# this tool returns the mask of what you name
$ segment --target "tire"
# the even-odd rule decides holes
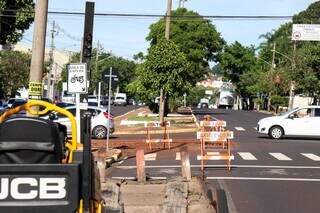
[[[94,127],[94,128],[92,132],[93,137],[97,139],[103,139],[107,137],[107,129],[103,126],[98,126]]]
[[[284,133],[284,131],[282,127],[278,126],[273,126],[269,131],[269,136],[273,139],[279,139],[283,137]]]

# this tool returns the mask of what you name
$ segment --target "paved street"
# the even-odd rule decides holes
[[[250,111],[216,110],[197,112],[197,119],[202,119],[203,115],[210,113],[213,117],[227,121],[227,129],[234,131],[236,144],[233,152],[235,159],[232,163],[232,169],[230,172],[225,169],[225,162],[220,160],[212,160],[206,161],[207,167],[205,171],[205,175],[208,182],[216,187],[225,188],[229,204],[229,210],[232,212],[259,212],[263,213],[276,212],[319,212],[318,207],[317,200],[320,194],[320,168],[319,164],[320,160],[319,142],[318,138],[287,138],[277,141],[258,135],[254,129],[259,119],[269,115]],[[147,172],[150,177],[159,178],[166,178],[172,176],[180,175],[180,161],[179,148],[169,150],[155,150],[155,152],[146,153],[146,160]],[[114,178],[135,178],[135,158],[131,158],[122,161],[115,167],[109,175]],[[189,144],[190,156],[193,176],[200,175],[200,162],[197,158],[199,153],[197,144]],[[185,136],[186,139],[195,139],[195,134],[179,134],[179,138]]]

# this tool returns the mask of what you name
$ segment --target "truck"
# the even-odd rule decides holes
[[[127,97],[126,93],[118,93],[115,95],[114,104],[115,106],[118,105],[126,106],[127,104]]]
[[[234,96],[232,91],[230,90],[225,89],[221,89],[220,91],[219,98],[217,100],[217,107],[221,109],[232,109],[234,104]]]

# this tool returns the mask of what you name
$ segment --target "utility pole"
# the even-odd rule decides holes
[[[291,79],[290,84],[289,98],[289,102],[288,106],[289,110],[293,108],[294,92],[294,83]],[[293,49],[292,66],[292,72],[296,71],[295,70],[296,64],[295,66],[296,50],[296,46],[297,42],[295,39],[293,45]]]
[[[172,0],[167,0],[167,5],[166,20],[165,37],[168,41],[170,38],[170,25],[172,2]],[[160,124],[162,125],[164,122],[164,113],[165,99],[165,95],[166,95],[162,87],[160,90],[159,112]]]
[[[51,33],[51,46],[49,54],[50,68],[49,72],[47,75],[47,97],[53,99],[54,93],[55,75],[53,79],[52,78],[53,74],[54,56],[55,45],[54,44],[56,30],[55,29],[55,21],[53,21]]]
[[[32,56],[30,69],[29,88],[29,99],[41,99],[42,93],[42,77],[44,65],[45,45],[46,34],[47,22],[48,0],[37,0],[36,4],[35,15],[34,33],[33,38]]]
[[[273,45],[273,49],[272,51],[273,53],[272,58],[271,69],[272,71],[275,67],[275,58],[276,48],[276,44],[274,41]],[[267,105],[268,111],[270,111],[271,101],[271,92],[269,92],[268,97],[268,101]]]

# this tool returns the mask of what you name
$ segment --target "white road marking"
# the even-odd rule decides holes
[[[283,161],[291,161],[292,159],[285,155],[281,153],[268,153],[278,160]]]
[[[298,178],[273,178],[255,177],[208,177],[205,179],[210,180],[261,180],[278,181],[296,181],[313,182],[320,182],[320,179]]]
[[[180,152],[176,152],[176,156],[175,160],[181,160],[181,157]]]
[[[314,161],[320,161],[320,157],[314,154],[310,153],[302,153],[300,154]]]
[[[253,127],[253,129],[257,130],[257,127]]]
[[[135,177],[131,177],[133,176],[127,177],[122,176],[118,176],[116,177],[111,177],[112,179],[121,180],[125,179],[126,180],[134,180],[137,178]],[[153,180],[165,180],[168,178],[166,177],[147,177]]]
[[[268,168],[287,169],[320,169],[320,166],[284,166],[278,165],[280,166],[268,165],[241,165],[233,164],[232,167],[237,168]],[[180,165],[146,165],[145,168],[179,168],[182,166]],[[223,165],[217,164],[218,165],[212,164],[206,164],[206,167],[216,168],[220,168],[221,167],[225,168],[226,166],[224,163]],[[134,169],[137,167],[135,166],[118,166],[115,168],[124,169]],[[200,165],[191,165],[192,168],[199,168],[202,166]]]
[[[145,161],[152,161],[156,160],[157,153],[152,153],[144,155]]]
[[[228,160],[226,159],[234,160],[234,156],[232,154],[230,157],[225,155],[212,155],[214,156],[210,155],[212,156],[208,155],[203,157],[201,155],[197,155],[197,160],[201,160],[203,158],[205,160]]]
[[[257,159],[254,155],[249,152],[238,152],[238,153],[241,157],[243,160],[257,160]]]
[[[244,131],[246,130],[242,127],[233,127],[238,131]]]

